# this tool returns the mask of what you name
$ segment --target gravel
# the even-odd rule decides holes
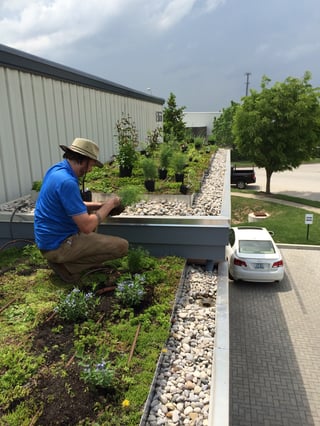
[[[154,380],[154,388],[147,404],[141,425],[154,426],[162,425],[171,426],[187,425],[198,426],[205,426],[209,425],[210,395],[212,391],[212,373],[214,354],[215,322],[217,281],[218,277],[216,271],[206,271],[202,266],[190,265],[186,267],[185,276],[182,286],[181,293],[177,299],[169,338],[163,352],[163,357]],[[192,206],[188,208],[182,202],[168,203],[151,201],[141,203],[131,210],[128,214],[150,215],[154,214],[159,215],[159,211],[165,211],[167,215],[199,215],[212,216],[220,214],[223,194],[226,152],[220,149],[215,156],[201,186],[201,191],[194,201]]]
[[[210,403],[211,381],[215,331],[215,313],[217,282],[218,277],[215,272],[204,271],[200,266],[188,266],[186,272],[180,297],[176,302],[169,339],[163,351],[163,356],[155,382],[152,397],[145,408],[146,412],[145,419],[141,424],[150,426],[165,425],[171,426],[186,425],[208,425]]]
[[[204,177],[201,187],[201,191],[194,198],[192,206],[188,207],[184,201],[173,201],[164,199],[160,200],[143,200],[133,206],[128,206],[120,216],[130,215],[141,216],[147,215],[184,216],[215,216],[220,215],[223,195],[224,181],[226,154],[226,150],[218,150],[212,161],[210,166]]]

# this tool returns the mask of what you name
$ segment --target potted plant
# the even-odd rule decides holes
[[[176,182],[183,182],[184,178],[184,170],[186,163],[186,159],[184,154],[180,152],[175,152],[172,157],[171,161],[171,165],[174,170],[175,174],[175,178]]]
[[[119,189],[118,194],[121,199],[121,203],[120,206],[113,208],[109,214],[109,216],[114,216],[118,215],[124,211],[125,207],[135,204],[141,200],[143,194],[141,188],[137,186],[133,185],[128,185]]]
[[[163,143],[160,150],[159,157],[159,161],[160,165],[159,167],[158,174],[160,179],[166,179],[171,156],[172,154],[172,150],[168,144],[164,143]]]
[[[155,162],[153,158],[150,158],[146,157],[141,160],[141,165],[145,179],[144,183],[145,187],[149,192],[153,192],[155,188],[155,179],[157,175],[157,167]]]
[[[31,191],[31,199],[34,201],[36,201],[38,197],[38,194],[41,188],[42,183],[41,179],[40,181],[33,181]]]
[[[204,139],[201,137],[196,137],[194,140],[194,145],[196,150],[200,150],[202,147],[204,143]]]
[[[135,124],[132,120],[130,116],[125,116],[123,115],[121,119],[117,121],[116,125],[118,142],[118,153],[116,156],[119,165],[120,173],[120,177],[130,177],[132,174],[132,170],[137,160],[137,153],[136,149],[139,143],[138,138],[138,133]]]
[[[195,180],[196,180],[196,174],[194,169],[190,168],[188,168],[187,179],[187,184],[182,183],[180,186],[179,190],[180,192],[181,193],[185,195],[193,188]]]

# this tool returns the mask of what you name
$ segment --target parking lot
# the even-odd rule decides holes
[[[320,300],[320,275],[319,270],[320,248],[305,248],[280,246],[286,266],[286,274],[282,283],[230,283],[230,426],[320,426],[320,393],[319,389],[320,373],[320,316],[319,312]]]

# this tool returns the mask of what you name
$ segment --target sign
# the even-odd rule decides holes
[[[305,214],[305,223],[306,225],[310,225],[313,224],[313,214]]]

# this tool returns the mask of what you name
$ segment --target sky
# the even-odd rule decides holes
[[[260,91],[261,78],[265,75],[271,79],[271,85],[290,76],[300,78],[309,70],[312,75],[311,85],[320,87],[320,0],[79,0],[0,0],[0,43],[31,54],[130,88],[168,100],[170,93],[175,94],[177,107],[185,107],[185,111],[204,112],[216,112],[228,107],[232,101],[239,102],[252,89]]]

